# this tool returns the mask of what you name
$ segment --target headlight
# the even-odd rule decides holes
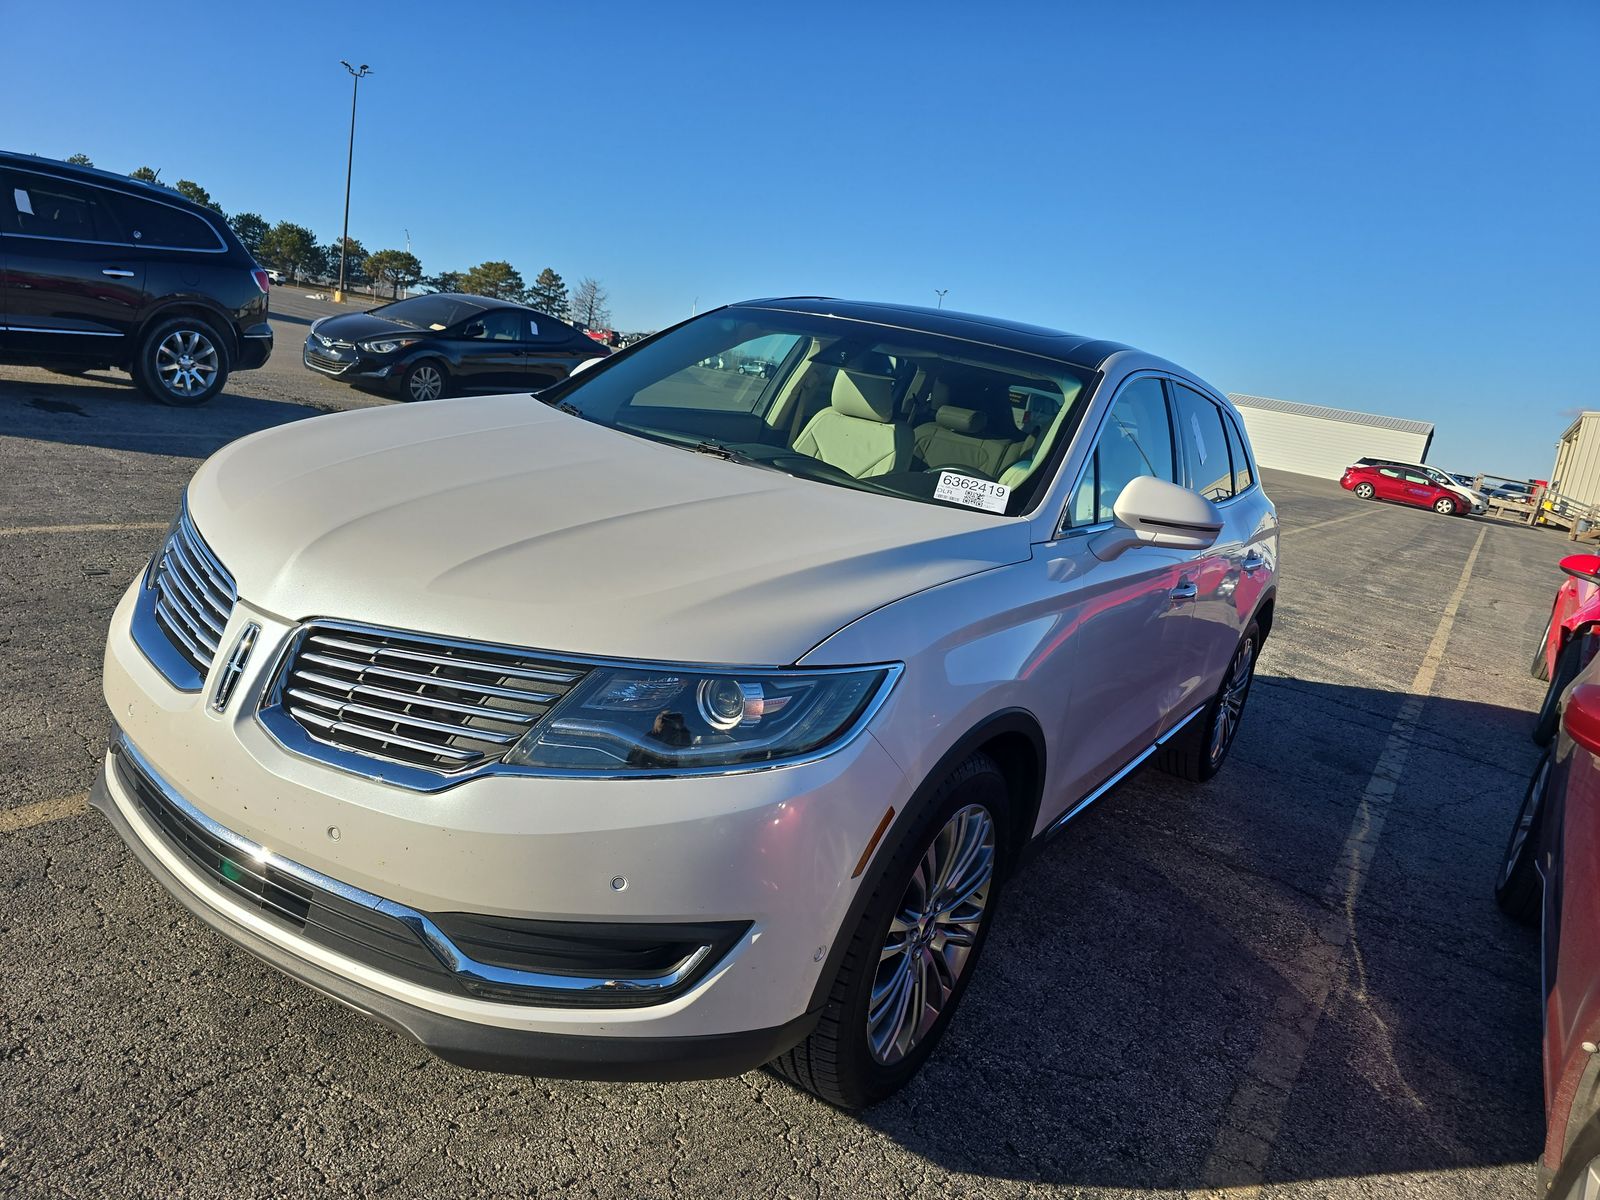
[[[358,343],[359,348],[370,353],[383,354],[388,354],[416,343],[423,339],[416,337],[396,337],[372,340]]]
[[[844,740],[857,729],[899,676],[898,665],[843,670],[762,672],[597,667],[513,748],[504,761],[509,765],[556,770],[648,773],[690,768],[732,768],[776,763],[817,753]]]

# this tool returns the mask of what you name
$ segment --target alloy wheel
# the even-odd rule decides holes
[[[1223,688],[1220,694],[1212,729],[1209,750],[1210,761],[1214,764],[1219,762],[1231,744],[1241,721],[1243,708],[1249,691],[1255,654],[1255,645],[1253,639],[1247,639],[1240,646],[1226,676]]]
[[[159,343],[156,353],[157,374],[163,386],[174,395],[189,398],[202,394],[211,386],[219,368],[219,356],[215,345],[203,334],[194,330],[178,329],[169,334]]]
[[[951,998],[975,947],[992,889],[996,850],[996,825],[991,812],[974,803],[955,812],[929,844],[908,883],[884,941],[867,1006],[867,1039],[873,1059],[887,1067],[902,1060],[935,1025]]]
[[[409,377],[408,388],[410,398],[415,401],[427,401],[439,398],[443,390],[443,378],[441,372],[434,366],[425,363],[414,368]]]
[[[1600,1200],[1600,1157],[1589,1161],[1585,1166],[1579,1178],[1574,1181],[1564,1200]]]

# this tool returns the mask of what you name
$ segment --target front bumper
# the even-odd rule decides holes
[[[229,647],[248,621],[262,627],[257,645],[223,713],[208,707],[220,661],[197,693],[174,690],[127,632],[140,582],[136,580],[112,619],[105,660],[105,694],[113,716],[153,773],[197,812],[283,859],[423,914],[480,914],[531,921],[607,924],[740,922],[748,930],[687,993],[639,1006],[564,1007],[463,995],[360,960],[276,923],[204,877],[166,844],[112,774],[97,790],[97,801],[161,881],[206,920],[276,966],[407,1032],[456,1062],[601,1078],[682,1078],[729,1073],[764,1062],[805,1033],[823,967],[860,885],[851,873],[888,805],[904,803],[905,774],[870,735],[814,763],[742,775],[652,780],[534,779],[486,776],[429,796],[293,755],[266,734],[255,714],[278,653],[297,626],[239,601],[219,642]]]
[[[778,1027],[725,1034],[625,1038],[546,1033],[505,1028],[442,1015],[359,983],[288,951],[195,892],[147,843],[154,831],[136,826],[112,791],[113,763],[110,755],[90,794],[90,803],[102,812],[149,873],[194,915],[260,959],[307,986],[410,1037],[441,1058],[464,1067],[545,1077],[624,1081],[675,1081],[737,1075],[771,1061],[805,1037],[816,1023],[818,1012],[806,1013]]]

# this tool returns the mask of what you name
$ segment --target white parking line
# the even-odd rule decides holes
[[[0,834],[15,832],[75,815],[86,808],[87,792],[58,799],[39,802],[14,808],[0,810]]]
[[[1293,532],[1304,532],[1353,520],[1374,513],[1378,509],[1369,509],[1362,511],[1304,526],[1288,526],[1280,528],[1280,533],[1285,534]]]
[[[0,527],[0,536],[15,536],[83,533],[89,532],[163,530],[168,527],[169,521],[148,521],[121,523],[101,523]]]
[[[1231,1098],[1202,1176],[1214,1196],[1228,1200],[1253,1200],[1261,1194],[1265,1169],[1281,1127],[1283,1116],[1347,951],[1354,944],[1354,914],[1428,694],[1432,687],[1487,530],[1483,528],[1473,546],[1405,699],[1390,727],[1385,744],[1363,792],[1333,872],[1321,895],[1329,911],[1306,948],[1286,973],[1286,989],[1266,1021],[1257,1050]]]

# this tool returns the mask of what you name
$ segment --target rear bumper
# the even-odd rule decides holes
[[[818,1012],[807,1013],[778,1027],[708,1035],[656,1037],[593,1036],[514,1029],[457,1019],[404,1002],[291,953],[234,920],[186,886],[148,846],[110,792],[107,765],[91,788],[90,803],[104,814],[144,867],[195,916],[268,964],[317,991],[414,1039],[440,1058],[468,1068],[546,1077],[618,1081],[677,1081],[738,1075],[768,1062],[802,1040],[817,1022]]]
[[[269,324],[263,323],[245,329],[240,336],[238,357],[234,369],[255,369],[264,365],[270,357],[274,346],[274,333]]]

